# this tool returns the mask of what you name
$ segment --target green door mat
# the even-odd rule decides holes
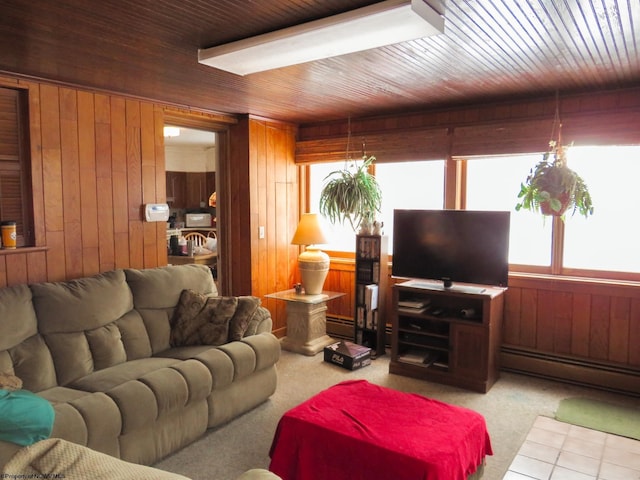
[[[586,398],[568,398],[561,401],[555,416],[557,420],[591,429],[640,440],[640,409],[612,404]]]

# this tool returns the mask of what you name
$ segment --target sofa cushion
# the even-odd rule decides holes
[[[126,280],[130,287],[133,294],[135,308],[139,310],[173,308],[178,304],[182,290],[187,289],[211,296],[217,296],[217,290],[209,269],[205,265],[189,264],[188,265],[170,266],[140,270],[136,269],[124,269]]]
[[[23,388],[30,391],[37,392],[57,385],[56,373],[51,352],[41,336],[37,334],[25,340],[13,348],[7,351],[7,355],[13,364],[13,373],[23,381]],[[4,367],[3,370],[8,371]]]
[[[127,358],[122,340],[122,336],[120,331],[114,322],[99,328],[85,332],[88,344],[92,354],[93,359],[94,369],[98,370],[125,362]]]
[[[80,332],[68,333],[50,334],[46,336],[46,341],[54,357],[54,361],[59,385],[66,385],[76,379],[87,375],[93,371],[93,360],[90,348],[84,332]]]
[[[6,350],[17,345],[27,338],[31,337],[37,333],[37,321],[35,312],[33,308],[31,290],[25,285],[19,285],[0,289],[0,317],[3,321],[0,322],[0,351]]]
[[[132,310],[115,322],[121,334],[121,338],[126,354],[127,360],[133,360],[152,356],[151,342],[141,315],[138,311]]]
[[[31,286],[33,294],[33,302],[38,321],[38,328],[41,334],[46,335],[54,333],[72,333],[93,329],[104,326],[120,318],[133,308],[133,298],[122,270],[116,270],[89,277],[63,282],[35,284]]]
[[[157,353],[170,348],[170,322],[183,290],[188,289],[211,296],[217,296],[217,290],[209,268],[204,265],[190,264],[185,265],[161,267],[141,270],[135,269],[125,269],[125,276],[133,295],[135,309],[140,313],[149,336],[153,354]]]
[[[114,400],[103,392],[91,393],[65,387],[55,387],[38,393],[53,405],[55,413],[55,420],[51,437],[63,438],[113,455],[119,456],[118,438],[121,432],[122,426],[121,414]]]
[[[231,319],[236,311],[238,303],[237,297],[211,297],[188,289],[183,291],[171,321],[170,343],[172,347],[195,345],[222,345],[228,341],[229,325]]]
[[[195,359],[174,363],[169,367],[163,367],[152,370],[136,379],[128,380],[106,391],[107,395],[117,404],[122,417],[122,431],[123,435],[151,429],[160,417],[173,415],[184,410],[187,405],[206,401],[212,387],[211,377],[206,367]],[[141,362],[149,364],[148,359]]]
[[[113,323],[131,311],[133,307],[133,299],[122,270],[116,270],[89,277],[63,282],[35,284],[31,286],[34,307],[38,320],[38,327],[51,351],[59,385],[66,385],[78,378],[88,375],[96,369],[108,367],[126,361],[124,346],[121,336]]]
[[[32,303],[32,293],[29,287],[25,285],[19,285],[0,289],[0,371],[14,374],[22,379],[26,390],[39,391],[56,385],[56,377],[51,353],[38,332],[37,316]]]
[[[70,386],[77,389],[90,392],[107,392],[113,388],[130,380],[136,380],[145,375],[158,369],[172,366],[180,360],[167,358],[147,358],[145,359],[134,360],[94,372],[82,378],[73,381]]]

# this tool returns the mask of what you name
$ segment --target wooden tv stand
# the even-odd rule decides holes
[[[499,377],[499,355],[504,305],[504,289],[485,286],[458,284],[446,289],[440,284],[417,280],[413,280],[392,286],[393,302],[390,373],[398,374],[456,386],[484,393],[488,391]]]

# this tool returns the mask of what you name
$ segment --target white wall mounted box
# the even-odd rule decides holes
[[[146,204],[144,209],[145,213],[145,220],[148,222],[167,222],[169,218],[170,213],[168,204],[165,203],[161,204]]]

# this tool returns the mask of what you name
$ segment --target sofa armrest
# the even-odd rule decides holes
[[[248,336],[266,332],[271,333],[273,324],[270,312],[269,310],[262,306],[259,306],[249,324],[244,334],[244,338]]]
[[[267,470],[261,469],[252,469],[242,474],[235,480],[280,480],[282,478]]]

